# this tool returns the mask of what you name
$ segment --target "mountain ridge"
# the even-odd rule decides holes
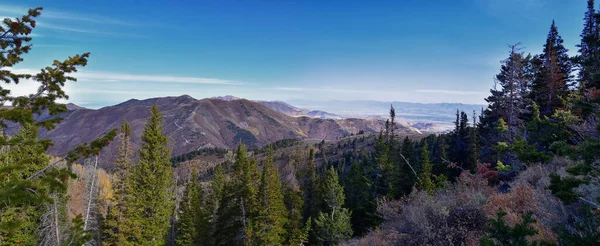
[[[132,143],[135,150],[139,147],[141,134],[152,106],[156,104],[163,115],[164,129],[174,156],[207,147],[234,148],[240,141],[250,147],[260,147],[282,139],[304,139],[335,140],[358,132],[373,133],[379,132],[384,126],[384,122],[380,120],[354,119],[350,118],[341,120],[313,118],[304,116],[294,117],[275,111],[260,103],[244,99],[238,99],[230,101],[208,98],[198,100],[186,95],[175,97],[163,97],[140,100],[134,99],[118,104],[97,109],[90,109],[75,107],[60,115],[64,119],[52,131],[40,131],[40,137],[52,139],[55,144],[49,150],[51,154],[61,156],[71,149],[85,142],[89,142],[108,130],[119,127],[122,119],[130,123],[132,131]],[[113,143],[106,151],[102,166],[110,169],[111,156],[116,156],[116,147]],[[409,127],[398,125],[399,130],[415,134],[420,134]]]

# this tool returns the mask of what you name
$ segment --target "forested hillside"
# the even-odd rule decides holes
[[[266,146],[222,133],[213,135],[238,142],[235,148],[223,143],[214,148],[180,150],[169,133],[182,128],[164,113],[171,110],[160,103],[171,100],[185,100],[184,104],[193,108],[198,102],[185,97],[144,101],[143,112],[130,110],[145,117],[135,117],[136,122],[128,122],[128,116],[113,114],[112,118],[80,118],[81,123],[60,127],[61,116],[75,117],[76,113],[66,114],[68,107],[56,101],[68,98],[63,86],[74,81],[77,70],[86,65],[91,56],[86,53],[55,62],[34,75],[14,74],[9,68],[23,61],[23,55],[31,50],[31,35],[43,8],[31,9],[25,16],[13,19],[6,18],[0,28],[0,77],[5,83],[16,85],[21,80],[29,79],[39,83],[39,89],[26,96],[13,96],[4,87],[0,92],[0,100],[13,106],[0,108],[0,119],[4,130],[0,140],[0,245],[600,245],[600,16],[595,9],[594,0],[589,0],[577,57],[569,57],[559,30],[559,23],[552,22],[541,54],[528,54],[517,44],[510,46],[507,58],[502,61],[487,101],[490,105],[482,112],[456,112],[455,127],[450,133],[426,136],[409,134],[397,123],[396,108],[390,107],[388,119],[378,133],[361,131],[364,122],[347,120],[335,125],[347,124],[356,130],[335,138],[320,135],[319,140],[297,137],[290,129],[304,129],[308,132],[327,126],[308,123],[318,119],[294,118],[272,111],[276,117],[263,117],[274,124],[298,124],[260,130],[260,134],[274,134],[281,130],[285,136],[260,139],[271,144]],[[48,155],[53,142],[39,136],[56,128],[65,134],[79,126],[97,130],[82,143],[54,142],[68,145],[60,156]],[[223,104],[222,111],[237,109],[230,117],[252,118],[239,108],[265,106],[242,100],[232,102],[207,100],[202,103]],[[114,168],[107,173],[99,167],[99,159],[110,159]],[[200,116],[186,126],[192,135],[196,123],[207,119]],[[14,134],[7,134],[8,122],[20,126]],[[101,130],[95,129],[101,119],[112,123]],[[224,129],[237,128],[223,122],[214,128]],[[41,112],[53,117],[36,118]]]

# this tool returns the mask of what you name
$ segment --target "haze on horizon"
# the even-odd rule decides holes
[[[256,100],[369,100],[431,103],[448,102],[482,104],[494,82],[493,77],[499,70],[500,61],[508,55],[507,45],[521,42],[526,51],[535,54],[541,51],[550,23],[554,19],[571,55],[576,53],[585,5],[579,2],[552,0],[466,0],[459,3],[444,1],[405,1],[401,3],[365,3],[344,1],[287,3],[236,2],[226,1],[196,3],[180,2],[168,4],[148,1],[143,4],[118,1],[52,2],[23,0],[0,4],[0,17],[21,15],[29,8],[43,5],[45,9],[34,32],[34,47],[24,62],[14,69],[23,72],[33,72],[58,58],[65,58],[74,53],[91,52],[92,60],[86,68],[77,74],[80,82],[66,86],[71,102],[85,107],[99,107],[115,104],[133,98],[142,99],[154,97],[188,95],[197,98],[230,95]],[[15,88],[15,93],[35,90],[36,84]]]

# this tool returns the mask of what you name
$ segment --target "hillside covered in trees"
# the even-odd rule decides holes
[[[589,0],[577,56],[568,55],[558,28],[560,23],[552,22],[541,54],[527,54],[518,44],[509,46],[508,57],[503,60],[487,101],[490,105],[482,112],[456,112],[455,127],[450,133],[425,136],[408,135],[398,126],[395,107],[391,107],[383,129],[377,133],[360,132],[343,135],[340,140],[277,139],[266,146],[255,145],[243,138],[234,138],[238,143],[235,148],[210,148],[191,151],[174,150],[166,129],[169,123],[156,100],[148,102],[143,122],[129,122],[123,117],[115,125],[83,143],[70,143],[68,150],[57,157],[48,154],[53,141],[40,138],[40,132],[56,129],[68,108],[56,101],[68,98],[63,85],[76,81],[75,72],[87,64],[90,54],[85,53],[55,62],[34,75],[14,74],[9,68],[23,61],[23,55],[31,50],[32,33],[43,8],[32,9],[21,18],[6,18],[0,28],[0,78],[9,85],[27,79],[39,82],[39,89],[26,96],[13,96],[4,87],[0,92],[0,100],[13,107],[0,107],[1,126],[4,130],[0,140],[0,245],[599,245],[600,240],[600,14],[596,12],[594,0]],[[99,159],[111,159],[113,168],[107,173],[99,167]],[[20,129],[8,135],[9,124]],[[35,116],[43,113],[52,116],[41,119]],[[134,135],[133,124],[141,130]],[[297,126],[284,126],[286,131]]]

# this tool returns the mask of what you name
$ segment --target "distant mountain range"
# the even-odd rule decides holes
[[[375,116],[379,116],[388,117],[390,106],[394,106],[397,117],[406,121],[411,124],[424,123],[434,123],[443,126],[447,126],[452,125],[455,120],[455,115],[457,110],[464,111],[471,115],[474,111],[478,116],[485,107],[485,105],[454,103],[415,103],[394,101],[392,102],[368,101],[321,101],[299,100],[290,100],[289,103],[301,108],[309,108],[334,113],[342,117],[346,117],[367,118]]]
[[[316,118],[333,119],[356,118],[386,120],[389,116],[390,106],[394,106],[398,120],[406,123],[406,125],[425,132],[443,132],[451,129],[456,118],[456,111],[458,110],[467,112],[470,115],[474,114],[479,115],[486,105],[451,103],[417,103],[393,101],[394,102],[368,101],[323,101],[301,100],[289,100],[288,102],[276,101],[256,101],[271,109],[293,117],[302,116],[307,116]],[[236,100],[241,98],[229,95],[228,96],[216,97],[216,99],[227,100]]]
[[[264,103],[272,107],[244,99],[230,98],[226,100],[212,98],[198,100],[186,95],[185,96],[156,98],[141,100],[132,99],[116,105],[102,108],[96,110],[79,107],[75,105],[68,105],[69,111],[60,115],[64,120],[53,130],[40,132],[40,137],[53,139],[54,144],[50,149],[50,154],[63,155],[69,150],[85,142],[89,142],[111,129],[119,127],[122,119],[131,123],[133,145],[136,149],[140,144],[140,137],[152,105],[156,104],[164,117],[164,130],[175,156],[205,147],[233,148],[240,142],[252,147],[258,147],[283,139],[307,139],[332,140],[360,132],[371,133],[379,132],[384,126],[383,120],[347,118],[338,120],[316,118],[304,116],[293,117],[272,109],[274,106],[281,107],[280,103]],[[116,155],[116,145],[111,145],[106,154],[102,155],[104,168]],[[406,124],[399,124],[398,132],[417,134],[421,133]],[[40,120],[48,116],[43,114],[38,117]],[[9,129],[12,133],[17,129]]]
[[[329,101],[307,100],[290,100],[286,102],[278,101],[255,101],[268,107],[273,110],[292,116],[307,116],[319,118],[335,119],[352,118],[364,118],[362,119],[375,118],[384,119],[388,117],[390,106],[394,106],[397,118],[404,121],[418,129],[426,131],[443,131],[452,126],[455,119],[456,110],[464,111],[471,115],[474,111],[478,116],[485,107],[485,105],[454,103],[416,103],[395,101],[389,102],[356,100],[352,101]],[[216,99],[229,100],[235,100],[240,98],[229,95],[221,97],[215,97]]]
[[[255,102],[259,103],[275,111],[280,112],[293,117],[306,116],[315,118],[330,119],[335,119],[337,120],[345,118],[334,114],[319,110],[315,110],[303,109],[293,106],[285,102],[281,101],[270,101],[256,100]],[[216,99],[229,101],[243,99],[238,97],[230,95],[225,96],[213,97],[213,99]]]

